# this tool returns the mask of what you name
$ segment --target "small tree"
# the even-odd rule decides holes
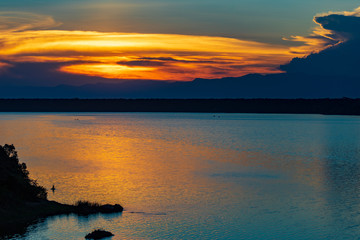
[[[36,180],[29,179],[29,172],[25,163],[19,163],[18,155],[15,149],[14,145],[5,144],[4,146],[0,146],[0,151],[3,151],[7,157],[8,163],[15,172],[14,176],[10,176],[6,184],[10,190],[16,191],[23,195],[25,199],[33,200],[40,199],[47,199],[47,190],[43,187],[38,184]]]

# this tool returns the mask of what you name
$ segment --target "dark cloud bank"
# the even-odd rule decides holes
[[[47,66],[48,71],[39,76],[40,69],[44,69],[43,64],[20,64],[14,67],[0,78],[2,85],[0,89],[0,97],[5,98],[71,98],[75,97],[84,98],[219,98],[317,98],[360,97],[360,18],[356,15],[331,14],[326,16],[316,17],[315,21],[325,29],[330,31],[324,36],[318,36],[326,39],[331,46],[320,52],[311,54],[304,58],[295,58],[290,63],[279,67],[286,73],[264,75],[252,74],[237,78],[209,79],[196,79],[191,82],[168,82],[140,80],[136,81],[123,81],[115,84],[113,79],[104,83],[104,79],[70,75],[56,72],[57,64],[51,64]],[[93,84],[78,86],[65,85],[41,87],[32,86],[22,87],[11,86],[11,84],[25,85],[36,80],[43,83],[47,79],[53,83],[60,82],[71,84],[75,80],[79,83],[92,80]],[[146,63],[146,65],[163,64],[163,59],[159,59],[155,62],[151,59],[140,59],[142,60],[129,63],[135,66]],[[17,76],[17,72],[21,72],[26,78]]]

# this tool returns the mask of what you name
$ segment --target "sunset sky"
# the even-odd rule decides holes
[[[263,0],[225,0],[221,1],[207,0],[188,1],[162,0],[151,1],[145,0],[104,0],[100,1],[84,0],[71,1],[35,0],[2,0],[0,4],[0,84],[9,84],[10,78],[13,84],[52,86],[64,83],[76,85],[86,84],[86,80],[78,81],[76,76],[87,76],[114,82],[118,79],[137,79],[190,81],[196,78],[208,78],[237,77],[252,73],[281,73],[279,66],[289,62],[296,57],[303,57],[311,53],[320,51],[328,47],[348,40],[347,35],[335,36],[334,29],[324,28],[325,22],[314,21],[314,16],[326,16],[334,12],[346,16],[359,16],[358,1],[352,0],[319,0],[315,1]],[[35,75],[50,72],[66,77],[63,83],[61,77],[55,80],[39,80]],[[34,79],[21,80],[30,70],[34,69]],[[25,63],[28,69],[21,70]],[[36,69],[30,65],[35,63]]]

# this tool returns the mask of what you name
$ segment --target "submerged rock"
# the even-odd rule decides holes
[[[100,239],[108,237],[111,237],[115,235],[110,232],[106,231],[102,229],[98,229],[94,230],[94,231],[90,233],[85,236],[85,239]]]

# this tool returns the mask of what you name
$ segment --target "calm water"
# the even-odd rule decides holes
[[[86,234],[95,228],[102,227],[114,233],[113,239],[360,239],[360,117],[341,116],[233,114],[190,114],[138,113],[110,114],[65,114],[0,114],[0,144],[13,143],[17,148],[21,161],[26,162],[33,178],[49,189],[54,183],[57,189],[55,194],[49,193],[49,198],[63,203],[73,203],[77,200],[82,199],[104,203],[121,203],[127,210],[121,214],[95,215],[87,217],[78,217],[74,215],[50,217],[30,227],[25,235],[13,239],[83,239]]]

